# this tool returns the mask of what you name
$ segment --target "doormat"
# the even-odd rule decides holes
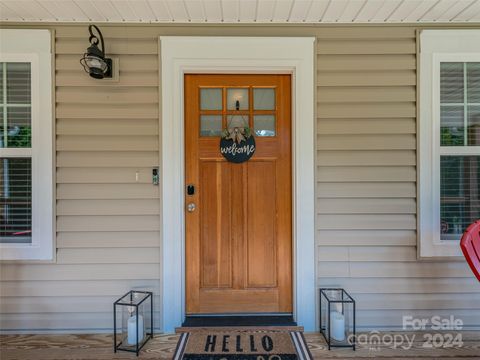
[[[309,352],[303,333],[297,331],[263,330],[216,331],[213,328],[212,331],[198,331],[187,333],[182,333],[176,348],[173,360],[312,360],[313,358]]]

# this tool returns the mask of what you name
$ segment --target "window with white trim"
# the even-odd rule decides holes
[[[0,29],[0,260],[53,260],[53,154],[51,82],[52,55],[51,50],[51,35],[48,30]]]
[[[32,158],[31,137],[31,62],[13,62],[0,62],[0,149],[9,149],[9,154],[1,158],[0,169],[0,243],[12,243],[31,244],[31,234],[32,216],[31,209],[32,201],[31,194],[32,186],[31,162]]]
[[[480,30],[423,30],[420,36],[420,126],[419,141],[420,161],[419,165],[420,179],[420,190],[419,195],[420,207],[419,222],[420,256],[424,257],[445,256],[461,256],[459,241],[464,231],[469,224],[480,218]]]

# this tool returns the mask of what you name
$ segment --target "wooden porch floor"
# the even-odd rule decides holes
[[[134,354],[121,352],[114,354],[112,348],[112,335],[8,335],[0,336],[0,360],[52,360],[67,359],[74,360],[90,359],[100,360],[123,359],[136,359]],[[314,359],[370,358],[407,359],[453,359],[457,358],[466,359],[480,359],[480,332],[462,331],[463,347],[437,348],[423,348],[423,333],[388,333],[392,335],[410,336],[415,335],[414,346],[409,350],[399,348],[395,349],[391,346],[380,345],[372,348],[368,346],[359,346],[355,352],[349,349],[335,349],[329,352],[322,337],[318,334],[305,334]],[[156,335],[154,339],[149,341],[140,355],[139,359],[171,359],[179,335]],[[381,333],[381,336],[387,333]]]

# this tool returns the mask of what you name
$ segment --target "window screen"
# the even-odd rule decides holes
[[[459,240],[461,235],[469,224],[480,218],[480,153],[479,149],[480,143],[480,62],[445,62],[440,65],[440,145],[441,149],[440,164],[440,196],[441,240]]]
[[[9,157],[0,157],[0,243],[31,243],[32,205],[31,136],[31,70],[30,63],[15,62],[11,63],[2,62],[0,66],[0,148],[8,149]]]

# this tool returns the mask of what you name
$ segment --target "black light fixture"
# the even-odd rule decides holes
[[[89,41],[91,44],[87,49],[87,51],[80,60],[80,62],[86,72],[92,77],[96,79],[112,78],[112,59],[108,58],[105,58],[104,43],[103,36],[99,29],[96,25],[89,25],[89,32],[90,34]],[[99,38],[92,32],[94,28],[98,34]],[[100,42],[101,48],[98,47]]]

